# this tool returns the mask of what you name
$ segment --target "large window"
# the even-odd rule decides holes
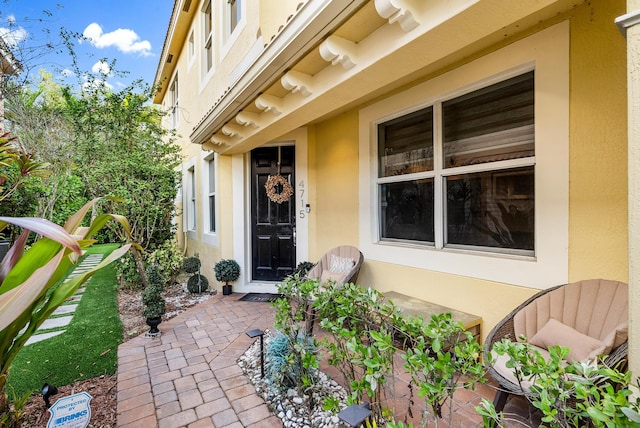
[[[569,245],[569,22],[563,22],[489,53],[364,107],[359,112],[359,245],[369,260],[455,275],[455,280],[466,277],[539,288],[568,281]]]
[[[378,125],[378,169],[380,240],[405,241],[441,247],[455,247],[529,255],[534,255],[535,248],[534,211],[534,167],[535,163],[534,124],[534,72],[532,71],[448,100],[438,100],[429,106]]]
[[[203,56],[203,63],[204,73],[206,74],[213,68],[213,37],[212,4],[210,0],[205,3],[205,4],[202,10],[203,18],[203,45],[204,49]]]

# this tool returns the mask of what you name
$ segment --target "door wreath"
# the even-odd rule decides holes
[[[270,200],[279,204],[289,200],[293,193],[293,189],[290,183],[284,177],[279,174],[269,176],[265,185],[266,193]],[[281,190],[282,191],[278,192],[280,186],[282,186]]]

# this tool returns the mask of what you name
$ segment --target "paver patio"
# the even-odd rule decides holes
[[[254,341],[245,334],[247,330],[272,328],[274,321],[274,310],[269,303],[239,301],[241,294],[226,296],[219,294],[160,325],[161,335],[155,338],[149,338],[142,335],[120,345],[118,352],[117,399],[117,423],[119,428],[158,427],[165,428],[194,427],[282,427],[282,422],[270,412],[266,404],[237,364],[237,360]],[[482,384],[477,391],[460,391],[464,396],[456,396],[455,427],[475,427],[482,421],[473,409],[482,396],[492,400],[494,389]]]

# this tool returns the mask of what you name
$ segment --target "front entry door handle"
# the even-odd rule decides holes
[[[292,233],[293,239],[293,245],[296,246],[297,246],[297,236],[296,227],[293,227],[293,235]]]

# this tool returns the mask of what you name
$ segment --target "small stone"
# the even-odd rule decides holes
[[[300,397],[294,397],[292,401],[293,401],[294,404],[298,405],[302,405],[304,402],[304,400]]]

